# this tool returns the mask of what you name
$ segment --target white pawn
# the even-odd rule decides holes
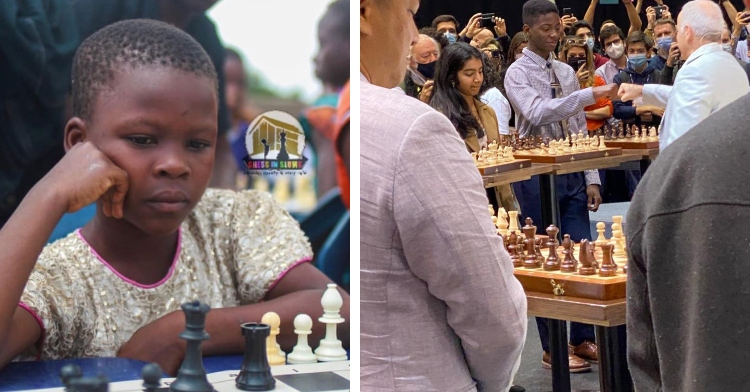
[[[321,304],[324,310],[323,316],[318,320],[326,325],[326,334],[324,339],[320,341],[319,347],[315,350],[315,354],[318,360],[322,362],[339,361],[347,361],[346,351],[342,348],[342,342],[338,340],[336,334],[337,324],[342,323],[346,321],[341,317],[339,312],[343,304],[343,300],[340,294],[336,288],[336,284],[328,284],[328,288],[321,299]]]
[[[600,137],[599,145],[598,149],[601,150],[606,150],[607,148],[605,144],[605,141],[601,138]]]
[[[261,322],[263,324],[270,325],[270,335],[267,337],[266,346],[268,361],[270,365],[284,365],[286,361],[285,354],[284,352],[280,350],[279,346],[276,341],[276,337],[280,332],[280,318],[278,314],[274,312],[269,312],[263,315]]]
[[[298,341],[292,352],[287,357],[288,362],[291,364],[298,364],[317,363],[317,358],[308,343],[307,335],[312,333],[313,320],[308,315],[304,314],[300,314],[295,317],[294,322],[295,332],[298,336]]]

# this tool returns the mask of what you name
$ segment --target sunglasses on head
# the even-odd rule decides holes
[[[578,38],[572,39],[574,38],[569,38],[564,41],[565,46],[587,46],[587,40]]]

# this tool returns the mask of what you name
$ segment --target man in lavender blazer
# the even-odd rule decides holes
[[[527,327],[526,299],[520,283],[515,279],[510,258],[495,230],[487,210],[488,203],[480,176],[459,135],[446,117],[419,101],[392,89],[403,79],[409,45],[416,41],[418,33],[412,18],[419,5],[419,0],[361,0],[361,78],[361,231],[360,293],[361,297],[361,389],[365,391],[507,391],[519,364]]]

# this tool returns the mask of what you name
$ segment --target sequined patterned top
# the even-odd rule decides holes
[[[252,191],[238,192],[209,189],[181,226],[175,259],[165,279],[148,286],[131,281],[118,273],[90,247],[79,231],[53,243],[44,248],[25,288],[20,305],[31,312],[42,326],[43,338],[40,352],[27,353],[44,359],[115,356],[118,350],[139,328],[179,307],[184,302],[199,299],[214,308],[229,307],[259,302],[284,274],[297,264],[311,260],[312,251],[308,241],[295,220],[266,193]]]

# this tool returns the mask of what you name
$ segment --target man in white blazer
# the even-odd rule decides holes
[[[716,3],[706,0],[692,0],[684,6],[677,19],[677,41],[681,54],[681,59],[686,60],[685,64],[681,67],[673,86],[659,85],[650,85],[640,86],[629,84],[622,84],[619,91],[622,101],[626,101],[643,96],[643,105],[666,106],[660,129],[660,150],[662,150],[703,120],[725,106],[748,93],[750,86],[745,72],[732,55],[723,50],[719,43],[723,30],[724,23],[721,10]]]

